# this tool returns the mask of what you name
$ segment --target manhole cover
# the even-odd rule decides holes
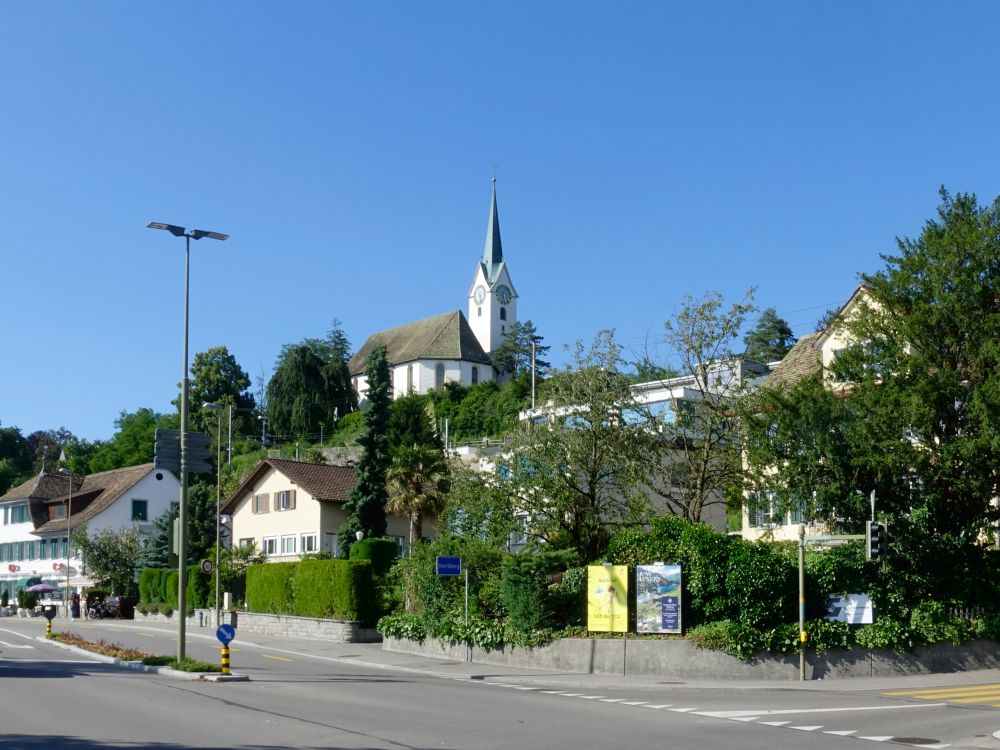
[[[890,741],[893,743],[905,745],[933,745],[941,743],[936,739],[912,737],[893,737]]]

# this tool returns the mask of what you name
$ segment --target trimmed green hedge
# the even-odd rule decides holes
[[[365,538],[351,545],[349,556],[351,560],[367,560],[371,562],[373,572],[375,576],[381,577],[386,575],[397,558],[398,552],[398,546],[395,540],[378,538]]]
[[[139,582],[140,602],[144,603],[157,602],[162,601],[160,593],[161,570],[157,568],[146,568],[141,571]]]
[[[378,617],[378,598],[371,563],[366,560],[313,559],[297,562],[260,564],[249,566],[247,573],[247,606],[250,611],[257,612],[354,621],[367,625],[373,624]]]

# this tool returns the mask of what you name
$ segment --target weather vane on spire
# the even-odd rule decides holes
[[[496,180],[496,170],[498,169],[499,165],[493,164],[492,166],[491,164],[492,175],[491,182],[495,184]]]

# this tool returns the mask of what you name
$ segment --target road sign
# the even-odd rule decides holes
[[[200,569],[203,573],[208,574],[212,572],[214,568],[214,563],[210,560],[206,559],[201,561],[200,565]]]
[[[224,646],[229,644],[235,637],[236,633],[235,628],[229,624],[223,624],[218,627],[216,634],[217,638]]]
[[[436,573],[440,576],[460,576],[462,570],[461,557],[457,556],[446,556],[440,555],[436,557]]]
[[[180,441],[180,430],[157,428],[154,433],[154,468],[164,469],[179,473],[181,448]],[[208,473],[212,471],[211,458],[211,437],[206,433],[188,431],[187,436],[188,473]]]

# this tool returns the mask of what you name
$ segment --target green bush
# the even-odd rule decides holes
[[[365,538],[351,545],[349,556],[351,560],[367,560],[371,562],[373,574],[377,577],[384,577],[388,572],[398,556],[398,546],[395,540],[376,538]]]
[[[510,626],[518,631],[530,631],[559,624],[560,613],[554,604],[550,591],[550,584],[555,583],[554,575],[560,573],[576,560],[573,551],[544,551],[539,553],[523,552],[507,556],[503,562],[503,570],[500,585],[500,598]]]
[[[246,597],[248,610],[255,612],[277,614],[289,614],[293,612],[291,580],[299,563],[291,562],[252,564],[247,570],[247,588]]]
[[[377,618],[377,598],[370,561],[364,560],[315,559],[298,562],[289,582],[292,595],[292,613],[299,616],[357,621],[365,625],[372,625]]]
[[[159,593],[160,569],[156,568],[146,568],[141,571],[139,581],[140,603],[156,602],[161,601]]]
[[[179,607],[179,573],[177,569],[168,569],[164,571],[165,575],[161,578],[164,587],[162,593],[163,601],[168,604],[171,608],[175,609]]]

